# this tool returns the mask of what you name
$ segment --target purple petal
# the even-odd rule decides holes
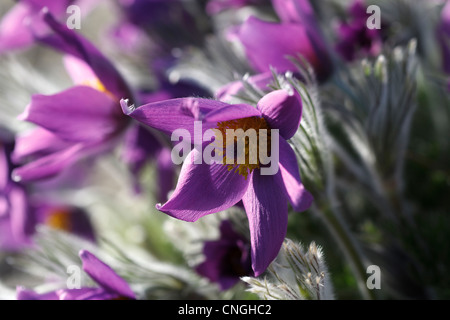
[[[318,27],[314,15],[314,11],[309,1],[310,0],[272,0],[272,4],[278,16],[282,22],[287,23],[301,23],[314,28]]]
[[[300,123],[302,111],[302,104],[301,97],[295,89],[292,89],[292,93],[285,90],[281,90],[273,91],[264,96],[258,103],[258,108],[261,113],[272,129],[279,129],[280,136],[286,139],[290,139],[295,133],[298,130]]]
[[[178,129],[187,129],[190,133],[193,140],[194,136],[194,120],[202,121],[204,115],[213,110],[229,105],[226,103],[214,100],[195,98],[178,98],[146,104],[135,109],[130,108],[125,100],[120,101],[124,113],[128,115],[143,124],[159,130],[169,135],[174,131]],[[209,125],[203,124],[203,132],[212,127],[215,127],[216,123]]]
[[[58,23],[50,12],[42,12],[42,20],[50,27],[53,32],[51,35],[42,35],[36,34],[35,37],[43,43],[48,45],[64,53],[72,55],[83,61],[89,66],[106,89],[114,95],[117,99],[126,98],[132,99],[132,92],[123,78],[114,66],[96,47],[73,30],[67,28],[65,24]]]
[[[0,54],[8,50],[12,50],[22,48],[32,44],[34,39],[28,28],[25,23],[26,18],[32,14],[32,10],[26,3],[19,2],[6,14],[1,22],[0,27]]]
[[[83,249],[79,254],[83,264],[83,270],[95,281],[104,289],[111,293],[115,293],[122,297],[132,299],[137,299],[134,293],[129,286],[127,282],[117,275],[111,268],[96,257],[91,253]]]
[[[290,201],[295,211],[300,212],[307,210],[311,205],[313,201],[313,197],[304,187],[301,181],[297,159],[295,153],[287,142],[280,138],[279,151],[279,161],[280,169],[284,185]]]
[[[57,94],[49,96],[39,95],[33,95],[31,103],[27,107],[25,111],[20,117],[21,120],[29,121],[41,126],[52,132],[60,138],[68,141],[79,142],[88,142],[101,141],[106,139],[121,129],[121,126],[126,119],[124,116],[117,113],[118,107],[118,103],[110,98],[107,94],[86,86],[77,86]]]
[[[148,128],[139,124],[135,124],[126,132],[123,152],[122,157],[123,161],[129,166],[131,171],[134,175],[138,175],[140,171],[147,162],[155,158],[162,147],[162,143],[152,131]]]
[[[320,62],[313,46],[308,36],[306,27],[300,24],[279,24],[270,22],[266,22],[254,17],[250,17],[244,23],[239,32],[239,38],[244,47],[249,61],[258,72],[265,72],[270,71],[270,67],[275,68],[278,72],[293,71],[298,69],[287,57],[289,56],[296,57],[300,54],[314,66],[318,66]]]
[[[229,104],[212,111],[207,114],[203,119],[204,122],[208,122],[213,124],[217,124],[217,122],[226,121],[237,119],[252,117],[256,116],[257,117],[261,117],[261,113],[254,107],[250,105],[244,104]]]
[[[241,199],[245,192],[249,183],[244,177],[235,172],[230,172],[226,165],[218,164],[214,164],[209,165],[203,162],[202,164],[194,164],[202,156],[196,148],[189,153],[182,166],[178,182],[175,190],[168,202],[163,205],[157,205],[157,209],[175,218],[186,221],[195,221],[205,215],[222,211],[234,205]]]
[[[69,289],[59,290],[56,292],[59,300],[112,300],[122,298],[116,294],[106,291],[102,288],[82,288],[78,289]]]
[[[52,133],[40,127],[38,127],[20,136],[16,137],[16,142],[14,150],[12,154],[12,158],[15,163],[20,163],[30,157],[47,155],[51,153],[57,152],[67,148],[72,144],[62,140]]]
[[[56,292],[54,291],[48,293],[40,294],[37,293],[31,290],[28,290],[22,287],[18,287],[17,290],[17,297],[16,295],[17,300],[59,300],[59,298]]]
[[[213,282],[217,282],[222,290],[227,290],[239,281],[240,277],[252,274],[250,257],[249,242],[240,234],[233,230],[231,223],[227,220],[223,220],[220,226],[220,235],[219,239],[205,242],[203,248],[203,253],[205,260],[195,268],[198,273]]]
[[[63,59],[66,70],[71,78],[75,85],[86,85],[93,82],[98,79],[96,75],[86,62],[72,55],[66,54]]]
[[[15,181],[28,182],[53,177],[57,175],[65,169],[74,164],[79,158],[83,156],[84,146],[83,144],[76,144],[68,148],[45,156],[13,170],[12,175]]]
[[[251,247],[252,267],[256,277],[262,274],[268,266],[276,257],[284,240],[287,230],[288,215],[287,200],[280,172],[274,175],[261,175],[257,172],[253,173],[251,182],[242,200],[248,217],[251,240]]]

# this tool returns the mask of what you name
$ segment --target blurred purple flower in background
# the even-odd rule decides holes
[[[55,34],[41,36],[39,40],[66,54],[65,59],[66,67],[76,86],[51,96],[33,95],[31,102],[19,119],[31,122],[39,126],[29,134],[19,138],[17,142],[17,151],[13,156],[17,162],[26,164],[14,170],[13,174],[15,179],[19,181],[32,181],[55,176],[75,163],[81,158],[108,150],[114,145],[129,123],[128,119],[120,111],[119,100],[124,97],[132,99],[132,94],[128,86],[110,61],[99,52],[93,45],[73,31],[58,23],[49,12],[43,13],[43,19]]]
[[[341,21],[338,27],[338,41],[336,45],[336,50],[345,60],[350,61],[362,57],[374,57],[381,53],[383,43],[381,29],[369,29],[367,26],[367,20],[369,16],[366,12],[367,4],[366,6],[362,0],[354,0],[348,9],[348,21]]]
[[[273,6],[280,19],[280,23],[268,22],[252,16],[247,19],[235,32],[234,36],[242,43],[250,63],[255,70],[260,73],[270,72],[271,67],[280,73],[288,71],[298,72],[298,68],[289,58],[297,59],[301,56],[312,65],[319,81],[324,81],[331,73],[332,69],[332,65],[328,51],[323,36],[314,16],[314,12],[308,0],[272,0]]]
[[[203,133],[207,129],[230,127],[236,129],[242,128],[265,129],[279,129],[279,170],[273,175],[261,175],[259,170],[260,166],[247,164],[229,166],[225,164],[215,163],[208,164],[202,161],[200,165],[196,163],[202,152],[194,148],[187,156],[183,164],[175,191],[165,204],[157,205],[157,209],[175,218],[187,221],[195,221],[205,215],[218,212],[229,208],[242,200],[250,223],[252,268],[256,275],[260,275],[277,255],[286,233],[287,225],[288,198],[296,211],[305,211],[311,204],[313,199],[301,182],[298,165],[294,152],[286,141],[292,137],[299,127],[303,105],[297,92],[290,94],[283,89],[266,94],[259,102],[257,108],[245,104],[233,105],[213,100],[193,98],[175,99],[148,104],[130,110],[126,102],[122,100],[122,106],[126,114],[144,124],[170,134],[175,130],[181,128],[188,130],[194,138],[194,120],[203,119]]]
[[[133,300],[137,298],[127,282],[123,279],[110,267],[88,251],[83,250],[79,253],[82,263],[82,268],[98,285],[98,287],[84,287],[77,289],[62,289],[42,294],[39,294],[21,287],[17,287],[17,299],[20,300]]]
[[[49,31],[47,25],[43,23],[39,16],[41,11],[45,6],[56,18],[65,20],[67,8],[71,5],[77,5],[82,11],[82,16],[85,16],[100,0],[60,0],[56,1],[52,0],[19,0],[17,4],[4,16],[0,24],[0,53],[11,50],[25,49],[35,43],[33,32],[45,33]]]
[[[250,242],[242,235],[234,230],[230,221],[224,220],[220,225],[220,234],[219,239],[215,240],[207,241],[203,244],[203,252],[205,260],[194,268],[199,274],[207,278],[212,282],[218,283],[222,290],[227,290],[236,284],[242,276],[252,275],[250,252]]]

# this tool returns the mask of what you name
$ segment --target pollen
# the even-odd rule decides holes
[[[216,146],[218,151],[223,158],[223,164],[228,167],[228,171],[232,171],[244,176],[246,180],[248,176],[254,170],[260,168],[262,164],[260,151],[261,141],[266,142],[266,155],[270,156],[270,127],[263,117],[251,117],[219,122],[215,130],[216,134]],[[226,145],[233,142],[233,154],[228,154],[229,146]],[[238,154],[242,154],[242,159],[239,158]]]

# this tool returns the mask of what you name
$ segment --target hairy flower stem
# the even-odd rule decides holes
[[[312,209],[325,223],[327,227],[345,255],[356,278],[359,290],[363,298],[367,300],[375,300],[376,296],[373,291],[368,289],[366,285],[366,279],[367,275],[364,261],[366,260],[358,244],[351,234],[349,229],[345,225],[338,210],[334,206],[333,208],[328,206],[323,209],[313,206]]]

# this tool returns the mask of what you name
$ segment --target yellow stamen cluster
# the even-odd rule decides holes
[[[259,169],[261,164],[259,151],[261,138],[267,141],[267,148],[269,155],[271,150],[270,143],[270,127],[264,118],[254,116],[256,117],[251,117],[219,122],[215,131],[221,134],[216,134],[216,149],[223,158],[223,164],[227,166],[229,171],[233,170],[243,176],[247,179],[248,174],[254,170]],[[229,129],[236,130],[241,129],[245,132],[250,129],[254,129],[256,133],[257,141],[253,141],[244,135],[240,137],[234,135],[234,140],[235,154],[227,155],[227,145],[227,130]],[[239,142],[244,146],[245,163],[239,163],[235,153],[240,152],[235,148],[240,145]],[[250,161],[250,154],[256,155],[256,161]],[[264,128],[266,130],[259,131]],[[267,132],[266,136],[263,132]],[[226,162],[232,162],[231,164]]]

